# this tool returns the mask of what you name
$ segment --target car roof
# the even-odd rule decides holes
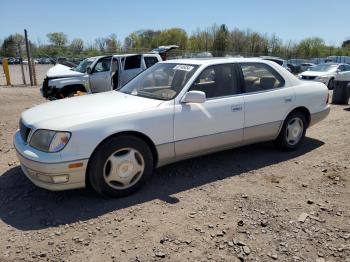
[[[236,63],[253,62],[257,62],[261,63],[262,62],[266,63],[270,62],[268,60],[264,60],[260,58],[247,58],[227,57],[213,57],[211,58],[197,58],[177,59],[169,60],[161,62],[162,63],[175,63],[182,64],[203,65],[208,65],[226,63]]]
[[[285,60],[279,57],[269,56],[260,56],[261,59],[270,60],[272,60],[285,61]]]

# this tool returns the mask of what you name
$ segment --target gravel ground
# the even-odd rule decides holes
[[[142,190],[131,196],[119,199],[104,199],[89,190],[78,190],[62,192],[50,192],[33,186],[23,174],[19,167],[12,144],[12,136],[17,128],[19,115],[23,110],[45,101],[40,97],[38,88],[0,88],[0,261],[197,261],[350,261],[350,138],[349,134],[350,126],[349,108],[345,106],[333,106],[329,118],[309,129],[303,146],[295,152],[280,152],[269,143],[254,145],[188,160],[159,169]]]

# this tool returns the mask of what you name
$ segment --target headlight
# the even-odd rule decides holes
[[[300,73],[298,76],[299,79],[302,79],[302,75]]]
[[[34,133],[31,138],[29,143],[32,147],[41,151],[48,152],[59,152],[65,147],[69,140],[71,136],[72,135],[68,132],[61,132],[49,130],[39,129],[34,132]]]

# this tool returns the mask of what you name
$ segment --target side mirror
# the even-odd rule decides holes
[[[336,71],[337,74],[341,72],[340,68],[339,70],[338,68]]]
[[[186,103],[204,103],[206,100],[206,94],[204,92],[200,91],[190,91],[186,93],[181,102]]]
[[[88,66],[86,69],[87,74],[92,74],[92,70],[91,67]]]

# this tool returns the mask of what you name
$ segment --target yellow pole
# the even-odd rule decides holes
[[[8,58],[3,58],[2,62],[3,64],[3,69],[5,74],[6,80],[7,85],[9,86],[11,85],[10,76],[8,62]]]

